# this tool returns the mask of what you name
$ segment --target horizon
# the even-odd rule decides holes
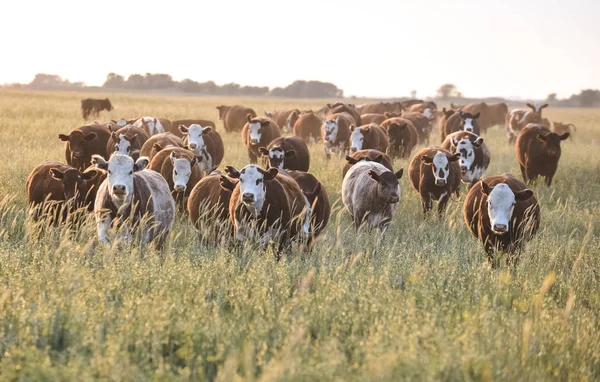
[[[60,0],[51,4],[35,0],[8,5],[8,16],[0,26],[3,36],[20,33],[4,43],[12,54],[0,76],[0,83],[29,83],[37,73],[55,74],[72,82],[82,82],[89,86],[101,86],[109,73],[113,72],[127,77],[132,74],[159,73],[170,74],[176,82],[187,78],[200,82],[213,81],[219,85],[232,82],[248,86],[284,87],[296,80],[331,82],[344,91],[344,97],[387,98],[408,96],[414,89],[418,98],[433,97],[441,84],[452,83],[468,98],[545,99],[548,94],[556,93],[561,100],[588,88],[600,88],[600,52],[593,48],[600,33],[600,26],[593,18],[600,13],[600,3],[589,0],[550,4],[537,0],[525,4],[512,0],[500,4],[474,1],[419,4],[399,4],[376,0],[365,7],[363,3],[306,1],[299,7],[284,7],[272,0],[261,0],[252,4],[239,2],[184,5],[176,0],[168,9],[135,1],[125,3],[108,0],[92,13],[85,11],[86,7],[72,0]],[[132,21],[114,27],[115,18]],[[34,28],[22,28],[25,17]],[[31,15],[32,4],[37,13]]]

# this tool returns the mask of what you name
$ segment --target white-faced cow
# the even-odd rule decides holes
[[[242,130],[242,136],[243,142],[247,149],[250,162],[252,163],[256,163],[259,156],[261,155],[259,151],[259,147],[266,147],[275,139],[281,136],[280,128],[271,119],[264,117],[259,117],[253,118],[251,114],[247,114],[247,121]]]
[[[378,150],[385,153],[388,150],[389,140],[386,130],[377,124],[363,125],[365,126],[356,127],[352,125],[350,127],[351,132],[350,141],[350,153],[365,149],[371,149]]]
[[[331,152],[337,153],[341,155],[345,154],[348,148],[351,134],[350,127],[353,123],[353,121],[347,113],[340,113],[329,116],[324,122],[322,126],[322,135],[324,143],[324,149],[326,154],[326,158],[330,160]]]
[[[461,170],[461,177],[463,182],[473,185],[483,176],[489,165],[491,159],[491,155],[483,139],[475,134],[465,131],[460,131],[448,135],[441,147],[454,154],[460,153],[459,165]]]
[[[259,151],[264,158],[264,164],[266,168],[271,167],[275,167],[281,170],[293,170],[308,171],[310,164],[310,154],[307,145],[301,138],[294,136],[288,137],[279,137],[272,141],[266,148],[264,147],[259,148]]]
[[[203,127],[197,124],[193,124],[188,127],[180,124],[179,129],[184,136],[184,144],[198,157],[199,161],[200,169],[207,174],[211,172],[219,166],[224,156],[224,145],[220,135],[211,127]]]

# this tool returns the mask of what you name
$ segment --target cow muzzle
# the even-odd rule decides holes
[[[248,204],[250,204],[254,202],[254,194],[250,193],[244,193],[242,196],[242,202]]]
[[[358,151],[356,147],[350,147],[349,151],[352,153],[354,153]]]
[[[189,143],[189,148],[193,150],[194,150],[199,146],[195,143]]]
[[[179,193],[182,192],[184,192],[186,190],[186,186],[184,185],[175,185],[174,188],[175,191]]]
[[[257,145],[259,144],[259,140],[255,139],[251,139],[250,142],[251,145]]]
[[[503,224],[494,224],[492,228],[493,232],[496,234],[502,235],[508,232],[508,228],[507,225]]]
[[[114,195],[120,196],[124,196],[126,193],[126,187],[123,185],[114,185],[112,189]]]
[[[391,204],[398,203],[399,201],[399,196],[396,194],[392,194],[389,199],[388,202]]]
[[[436,179],[435,181],[435,185],[438,186],[445,186],[447,182],[446,181],[445,179]]]
[[[75,158],[76,158],[80,159],[84,157],[84,154],[81,152],[72,152],[72,156]]]

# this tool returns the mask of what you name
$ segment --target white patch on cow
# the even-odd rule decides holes
[[[325,121],[324,129],[325,131],[325,141],[331,142],[332,143],[336,141],[339,126],[338,121],[340,121],[336,118],[335,120],[329,120]]]
[[[249,165],[240,171],[240,195],[241,201],[254,216],[258,216],[262,211],[266,197],[266,188],[263,174],[258,171],[259,167],[256,165]],[[248,201],[244,201],[244,196],[248,196],[252,199]]]
[[[535,105],[534,103],[534,107],[537,113],[538,112],[541,110],[541,106],[543,105],[537,103]]]
[[[206,149],[206,144],[203,138],[203,134],[204,128],[198,124],[193,124],[188,127],[187,137],[189,148],[197,155],[201,155],[202,151]]]
[[[473,119],[471,118],[466,118],[464,124],[464,130],[469,132],[473,132]]]
[[[253,142],[260,142],[261,136],[262,135],[260,131],[261,127],[261,126],[260,122],[256,122],[254,123],[250,123],[249,126],[250,140]]]
[[[172,173],[174,188],[177,191],[183,191],[187,188],[187,184],[191,176],[192,171],[192,167],[190,161],[185,158],[173,158],[173,175]]]
[[[269,152],[269,158],[275,160],[275,163],[277,163],[277,168],[280,169],[284,169],[284,161],[285,153],[282,148],[278,148],[276,149],[271,149]]]
[[[306,196],[304,195],[303,195],[305,203],[306,208],[305,213],[306,213],[305,217],[305,221],[303,227],[303,232],[307,238],[309,236],[311,224],[311,216],[312,210],[311,205]]]
[[[361,150],[363,146],[364,136],[359,128],[355,128],[352,132],[350,137],[351,143],[350,148],[352,151],[356,151]]]
[[[460,153],[459,166],[460,164],[462,175],[462,180],[466,182],[470,182],[473,180],[471,171],[471,167],[475,159],[475,151],[471,141],[467,137],[455,143],[456,148],[456,152]]]
[[[436,183],[441,182],[441,185],[445,185],[447,182],[448,176],[450,172],[448,159],[445,153],[441,151],[438,151],[433,158],[432,168],[435,177]]]
[[[425,108],[423,112],[423,115],[428,118],[431,118],[433,116],[432,112],[430,108]]]
[[[150,135],[154,135],[159,133],[163,133],[165,132],[164,128],[161,123],[157,118],[149,116],[145,116],[137,120],[133,125],[134,127],[143,128],[144,123],[148,127],[148,131]],[[156,119],[156,124],[155,122]]]
[[[126,155],[129,155],[130,153],[131,144],[129,140],[127,140],[125,135],[121,134],[120,133],[119,141],[115,146],[115,152]]]
[[[116,122],[117,125],[121,127],[123,127],[127,125],[127,121],[124,119],[122,118],[117,121]]]
[[[129,205],[133,197],[134,178],[134,162],[132,158],[126,155],[115,153],[110,158],[108,162],[108,172],[107,179],[109,188],[109,192],[113,203],[118,208]]]
[[[504,183],[500,183],[493,188],[488,197],[488,213],[490,218],[491,230],[497,233],[506,233],[509,229],[509,224],[515,204],[515,195],[508,185]]]

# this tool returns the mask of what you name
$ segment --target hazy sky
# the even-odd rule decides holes
[[[305,0],[298,2],[283,0],[227,1],[223,0],[167,1],[147,0],[143,1],[19,0],[0,3],[0,33],[3,58],[0,62],[0,83],[29,82],[37,72],[57,74],[72,81],[82,81],[90,85],[101,85],[109,72],[127,75],[134,73],[169,73],[177,80],[189,78],[199,81],[213,80],[218,83],[235,82],[246,85],[284,86],[297,79],[331,81],[350,95],[386,97],[408,95],[413,88],[419,96],[433,95],[441,83],[452,82],[467,96],[497,96],[544,98],[550,91],[566,97],[585,88],[600,88],[600,0],[508,0],[420,1],[374,0],[352,1]]]

